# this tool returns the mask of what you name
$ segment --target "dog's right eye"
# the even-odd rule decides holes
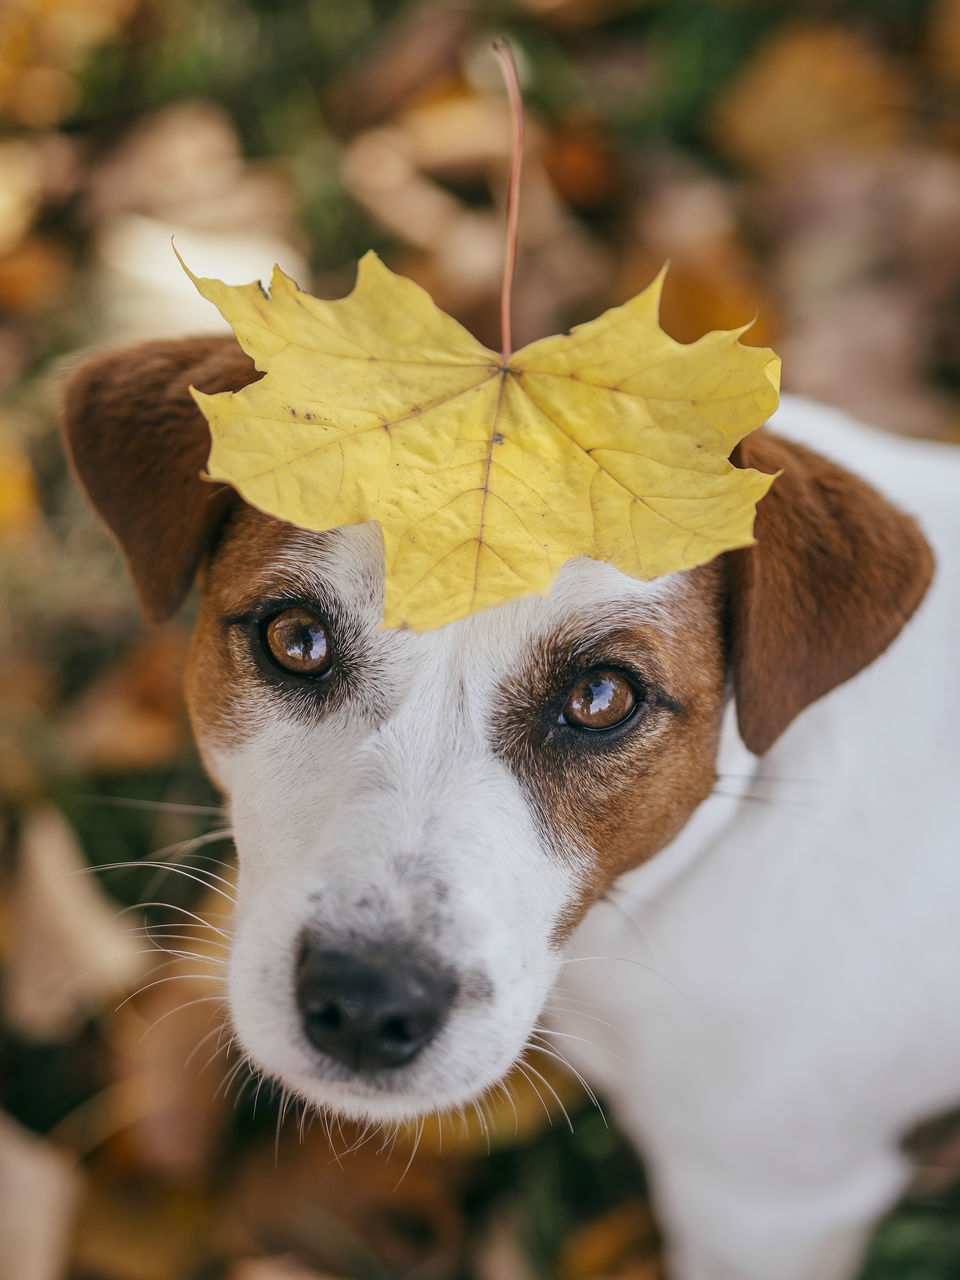
[[[326,674],[332,666],[332,646],[328,629],[322,618],[306,609],[293,606],[278,613],[264,625],[263,637],[267,650],[277,664],[295,674],[316,677]]]

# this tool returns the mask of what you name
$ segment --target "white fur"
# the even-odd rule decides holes
[[[600,903],[585,919],[570,953],[624,958],[565,965],[561,990],[590,1002],[594,1012],[630,1033],[608,1036],[593,1022],[568,1028],[594,1041],[590,1050],[571,1040],[572,1057],[612,1099],[619,1119],[647,1156],[678,1280],[840,1280],[853,1274],[869,1227],[900,1193],[908,1173],[897,1142],[912,1125],[960,1100],[960,803],[960,680],[956,641],[960,635],[960,450],[879,436],[828,410],[789,399],[772,425],[864,475],[919,518],[938,555],[936,580],[917,616],[880,660],[802,714],[761,761],[747,754],[729,717],[718,763],[722,794],[708,799],[672,847],[619,881],[621,914]]]
[[[960,842],[957,831],[960,598],[955,555],[960,541],[960,452],[878,437],[828,410],[789,400],[774,425],[860,472],[918,515],[939,554],[938,580],[916,618],[878,663],[806,711],[761,762],[745,751],[730,716],[719,757],[720,786],[666,851],[621,879],[614,892],[622,912],[601,901],[587,916],[562,959],[550,938],[585,873],[577,848],[549,838],[515,776],[491,751],[490,701],[502,679],[560,625],[574,619],[583,630],[642,612],[652,625],[670,629],[672,602],[684,595],[684,574],[644,585],[588,560],[566,565],[548,598],[526,598],[426,634],[374,632],[379,603],[376,538],[364,527],[305,541],[286,567],[295,579],[317,574],[370,628],[385,715],[376,726],[349,705],[310,725],[267,700],[256,710],[256,732],[241,749],[218,752],[214,771],[230,792],[240,863],[238,923],[229,983],[236,1027],[251,1056],[309,1100],[358,1116],[393,1119],[462,1103],[498,1080],[521,1051],[550,990],[588,1002],[592,1017],[565,1016],[568,1052],[612,1100],[617,1116],[645,1153],[670,1242],[675,1280],[840,1280],[851,1275],[872,1222],[897,1196],[907,1175],[896,1141],[911,1124],[960,1098]],[[457,1002],[447,1026],[388,1090],[319,1063],[298,1026],[292,979],[296,938],[307,924],[331,938],[409,937],[464,975],[487,979],[492,993]]]

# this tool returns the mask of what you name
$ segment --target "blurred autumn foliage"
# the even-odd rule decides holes
[[[774,344],[784,357],[784,386],[845,407],[893,431],[960,439],[960,0],[464,0],[457,4],[364,0],[6,0],[0,11],[0,525],[0,952],[4,1021],[0,1063],[0,1277],[4,1280],[378,1280],[402,1276],[496,1280],[655,1280],[662,1268],[639,1164],[576,1084],[544,1059],[540,1092],[517,1080],[515,1112],[500,1100],[425,1135],[413,1160],[413,1133],[371,1139],[304,1118],[246,1075],[221,1024],[223,959],[229,928],[229,841],[216,800],[191,754],[179,690],[187,624],[145,633],[115,553],[68,480],[56,433],[58,382],[78,351],[109,343],[217,327],[171,257],[171,235],[196,270],[237,282],[266,275],[275,260],[320,296],[348,291],[356,258],[371,246],[495,346],[508,134],[490,36],[507,32],[518,53],[530,112],[515,320],[517,345],[587,318],[636,292],[670,258],[662,322],[680,340],[756,318],[748,340]],[[878,1232],[865,1278],[944,1280],[960,1274],[956,1129],[935,1133],[915,1193]],[[165,873],[171,856],[190,874]]]

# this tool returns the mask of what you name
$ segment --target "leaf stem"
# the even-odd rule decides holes
[[[524,124],[523,107],[515,58],[509,41],[505,38],[499,38],[493,42],[493,49],[499,59],[506,86],[512,126],[511,159],[508,182],[506,236],[506,245],[500,305],[502,359],[505,367],[510,360],[512,340],[511,323],[512,290],[517,256],[519,194],[524,142]]]

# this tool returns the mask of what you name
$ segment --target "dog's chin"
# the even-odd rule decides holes
[[[468,1078],[445,1075],[438,1063],[426,1072],[418,1067],[393,1069],[368,1076],[350,1075],[344,1070],[341,1078],[331,1078],[329,1074],[294,1068],[259,1061],[257,1055],[247,1053],[249,1060],[280,1086],[318,1110],[354,1122],[397,1123],[457,1110],[478,1099],[502,1080],[522,1052],[522,1045],[517,1053],[483,1073],[472,1071]]]
[[[508,1034],[502,1026],[484,1036],[477,1027],[469,1035],[463,1027],[442,1034],[408,1065],[360,1074],[325,1058],[309,1046],[303,1038],[274,1010],[274,1019],[248,1019],[234,1007],[231,1017],[238,1041],[250,1065],[317,1110],[334,1113],[352,1121],[396,1123],[453,1110],[468,1105],[499,1083],[521,1056],[533,1027],[533,1018]]]
[[[502,1073],[466,1089],[450,1089],[430,1094],[398,1085],[393,1089],[374,1092],[360,1084],[322,1082],[306,1077],[292,1077],[282,1082],[309,1106],[351,1122],[389,1124],[415,1121],[421,1118],[456,1111],[482,1096],[502,1078]]]

